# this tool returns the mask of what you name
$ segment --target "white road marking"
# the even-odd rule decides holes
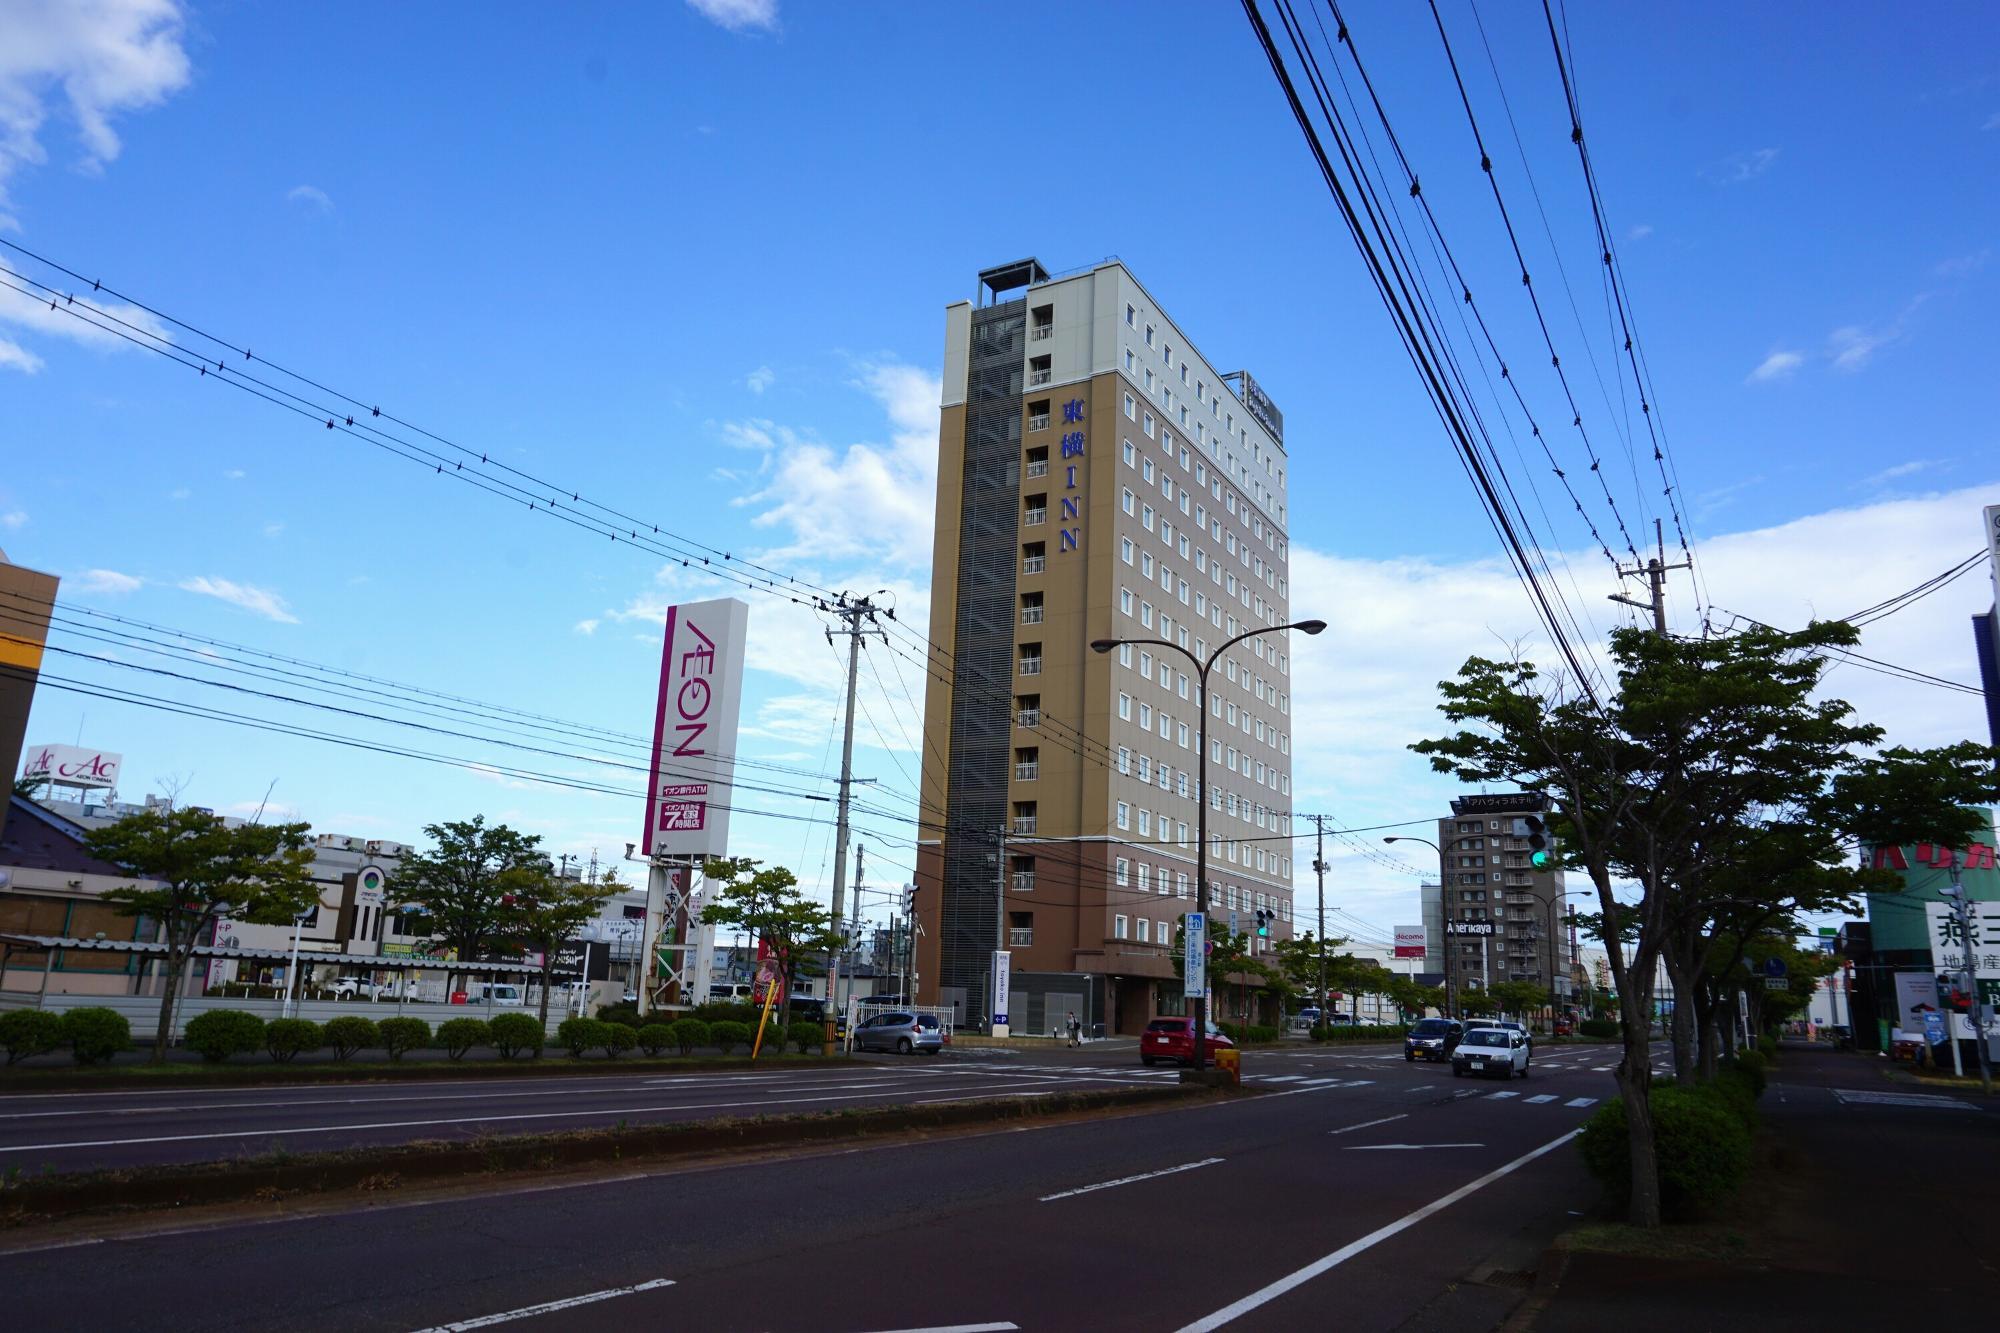
[[[634,1285],[609,1289],[505,1312],[434,1326],[417,1333],[456,1333],[550,1313],[673,1285],[673,1280],[657,1279]]]
[[[1979,1107],[1952,1097],[1936,1094],[1899,1093],[1833,1089],[1835,1099],[1844,1104],[1876,1105],[1936,1109],[1978,1111]]]
[[[1344,1150],[1351,1151],[1412,1150],[1424,1150],[1436,1148],[1484,1148],[1482,1143],[1437,1143],[1435,1144],[1392,1144],[1353,1146]]]
[[[1180,1173],[1223,1162],[1225,1158],[1212,1157],[1155,1171],[1133,1175],[1043,1196],[1037,1201],[1050,1202],[1149,1179]]]
[[[1281,1075],[1249,1076],[1253,1080],[1276,1083],[1300,1081],[1305,1076],[1293,1074],[1291,1075]]]
[[[1019,1326],[1012,1322],[1002,1322],[929,1327],[920,1329],[898,1330],[893,1333],[1005,1333],[1009,1330],[1018,1330]]]
[[[1606,1065],[1593,1067],[1593,1072],[1598,1072],[1602,1073],[1615,1071],[1616,1065]]]
[[[1495,1091],[1489,1095],[1494,1099],[1503,1099],[1514,1098],[1520,1096],[1519,1092],[1511,1091]]]
[[[1556,1096],[1551,1094],[1541,1094],[1526,1098],[1526,1104],[1538,1104],[1545,1103],[1557,1100]]]
[[[1396,1115],[1366,1122],[1331,1131],[1330,1135],[1340,1135],[1406,1118],[1409,1113],[1402,1113]]]
[[[1422,1207],[1183,1328],[1179,1333],[1210,1333],[1413,1226],[1577,1137],[1583,1131],[1573,1130]]]
[[[1598,1099],[1591,1097],[1579,1097],[1565,1103],[1566,1107],[1577,1108],[1582,1108],[1594,1105]]]

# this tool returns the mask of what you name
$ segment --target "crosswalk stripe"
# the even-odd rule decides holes
[[[1577,1108],[1589,1107],[1597,1103],[1598,1098],[1588,1097],[1579,1097],[1565,1103],[1566,1107]]]
[[[1503,1099],[1514,1098],[1520,1096],[1519,1092],[1509,1091],[1497,1091],[1490,1094],[1493,1099]]]
[[[1254,1076],[1264,1081],[1276,1083],[1299,1081],[1303,1079],[1304,1075],[1266,1075],[1264,1076]]]
[[[1551,1094],[1541,1094],[1526,1098],[1526,1104],[1536,1104],[1545,1103],[1557,1100],[1556,1096]]]
[[[1599,1066],[1593,1068],[1593,1072],[1613,1072],[1617,1066],[1611,1065]]]

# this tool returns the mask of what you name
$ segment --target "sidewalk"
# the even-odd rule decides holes
[[[1507,1327],[1544,1333],[1767,1333],[1774,1327],[1851,1328],[1908,1324],[1923,1311],[1982,1309],[1993,1291],[1992,1255],[2000,1248],[2000,1221],[1990,1209],[1965,1207],[1967,1185],[2000,1180],[2000,1115],[1977,1097],[1945,1099],[1886,1079],[1872,1056],[1787,1046],[1765,1097],[1757,1163],[1743,1195],[1726,1216],[1698,1225],[1665,1228],[1650,1255],[1616,1254],[1589,1249],[1593,1230],[1587,1227],[1547,1253],[1534,1295]],[[1904,1103],[1871,1101],[1877,1095],[1907,1098]]]

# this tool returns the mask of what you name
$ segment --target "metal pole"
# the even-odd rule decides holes
[[[591,941],[586,937],[583,942],[583,952],[576,1006],[576,1016],[580,1018],[586,1015],[586,1000],[589,984],[589,965]]]
[[[295,927],[287,978],[287,989],[284,1002],[281,1007],[281,1017],[290,1017],[293,1004],[293,997],[297,990],[297,977],[299,962],[300,940],[304,914],[295,915]]]
[[[1197,664],[1197,701],[1200,724],[1196,731],[1198,749],[1197,810],[1197,910],[1203,921],[1204,984],[1202,994],[1195,998],[1192,1049],[1197,1079],[1206,1066],[1208,1009],[1207,993],[1212,981],[1207,963],[1208,897],[1206,815],[1210,799],[1207,777],[1208,755],[1207,721],[1210,705],[1207,695],[1208,668],[1227,644],[1217,649],[1207,663]]]
[[[1979,991],[1976,956],[1972,942],[1973,938],[1969,900],[1961,881],[1963,853],[1954,849],[1950,866],[1951,890],[1955,901],[1965,965],[1964,969],[1970,1000],[1970,1019],[1974,1031],[1973,1038],[1983,1091],[1990,1094],[1992,1090],[1992,1077],[1986,1039],[1986,1009]],[[1952,1042],[1955,1060],[1961,1059],[1955,1037]]]
[[[994,953],[1007,949],[1008,934],[1006,925],[1005,902],[1008,869],[1007,862],[1007,827],[1004,821],[998,830],[996,844],[996,931]],[[989,961],[988,991],[989,995],[989,1033],[1008,1003],[1008,997],[998,994],[997,965]]]
[[[843,632],[850,638],[847,677],[846,706],[835,832],[834,867],[830,918],[837,923],[845,912],[846,867],[850,834],[849,816],[852,784],[852,760],[858,674],[858,659],[862,633],[857,620],[872,611],[867,598],[851,603],[843,596],[833,611],[847,622]],[[835,964],[835,952],[829,951],[827,963],[829,977]]]
[[[1323,1026],[1327,1023],[1326,1002],[1327,997],[1324,884],[1327,865],[1324,859],[1324,815],[1314,814],[1313,818],[1316,828],[1316,851],[1314,867],[1317,879],[1317,924],[1318,946],[1317,988],[1315,996],[1315,1007],[1319,1014],[1318,1023]]]

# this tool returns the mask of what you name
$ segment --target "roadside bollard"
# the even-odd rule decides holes
[[[1231,1086],[1241,1086],[1240,1052],[1234,1048],[1221,1048],[1216,1053],[1216,1067],[1219,1072],[1225,1074]]]

